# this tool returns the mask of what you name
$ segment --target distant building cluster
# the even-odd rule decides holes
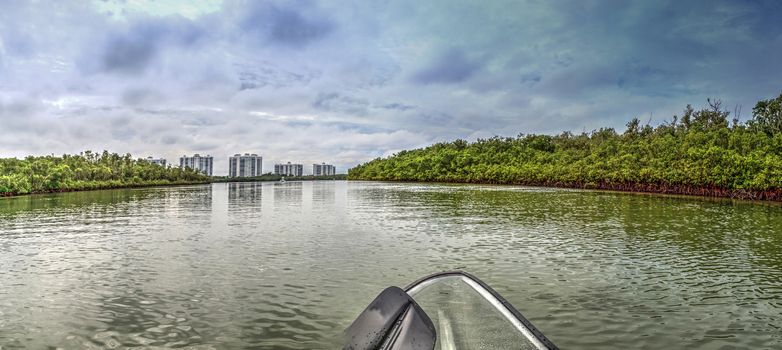
[[[161,158],[157,158],[149,157],[146,159],[147,162],[161,166],[165,167],[167,166],[167,162],[166,159]]]
[[[291,164],[291,162],[287,162],[286,164],[275,164],[274,169],[274,175],[293,176],[303,176],[303,164]]]
[[[251,177],[257,177],[263,175],[263,157],[256,154],[245,153],[240,155],[238,153],[228,158],[228,177],[232,178]],[[183,169],[190,168],[208,176],[213,176],[213,157],[210,155],[202,156],[197,153],[192,156],[183,155],[179,160],[179,167]],[[304,176],[304,165],[288,162],[284,163],[275,164],[273,173],[276,175],[296,177]],[[319,164],[312,164],[312,176],[323,176],[336,175],[336,167],[330,164],[323,163]],[[160,158],[148,157],[145,161],[165,167],[168,166],[166,159]]]
[[[333,165],[323,163],[321,164],[313,164],[312,167],[312,172],[313,176],[321,176],[336,175],[336,167]]]
[[[205,156],[200,156],[199,154],[195,154],[195,155],[191,157],[185,156],[180,157],[180,168],[189,168],[197,171],[208,176],[213,176],[213,157],[209,155]]]
[[[229,158],[229,177],[233,178],[238,177],[254,177],[262,175],[262,157],[255,154],[251,154],[245,153],[244,155],[236,154]]]

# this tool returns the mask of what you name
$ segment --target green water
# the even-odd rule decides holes
[[[487,281],[560,347],[568,349],[685,349],[782,348],[782,209],[779,205],[537,188],[326,181],[322,182],[242,183],[88,192],[0,199],[0,349],[168,348],[209,349],[269,348],[314,349],[339,347],[340,333],[381,289],[389,285],[404,285],[422,275],[442,270],[463,269]]]

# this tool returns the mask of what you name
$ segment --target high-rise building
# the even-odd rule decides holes
[[[287,164],[275,164],[274,168],[274,172],[276,175],[293,176],[303,176],[303,164],[291,164],[291,162],[287,162]]]
[[[244,155],[236,154],[229,158],[229,177],[233,178],[236,177],[251,177],[260,176],[262,173],[262,157],[255,154],[251,154],[245,153]]]
[[[213,157],[209,155],[205,156],[200,156],[199,154],[195,154],[191,157],[184,156],[180,157],[180,168],[188,168],[193,169],[200,172],[205,175],[212,176],[213,172]]]
[[[321,164],[313,164],[313,173],[312,171],[313,176],[319,176],[336,175],[336,167],[333,165],[323,163]]]
[[[151,157],[147,157],[146,160],[147,162],[166,167],[167,163],[166,159],[160,158],[157,159],[150,156]]]

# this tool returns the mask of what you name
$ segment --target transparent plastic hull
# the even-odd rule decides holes
[[[446,350],[461,349],[558,349],[510,304],[488,285],[471,275],[461,272],[445,272],[425,277],[411,284],[405,290],[432,320],[437,332],[436,349]]]

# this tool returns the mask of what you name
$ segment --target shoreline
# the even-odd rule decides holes
[[[754,190],[735,190],[712,187],[703,187],[676,185],[644,184],[617,184],[599,183],[575,184],[556,182],[512,182],[490,181],[432,181],[363,179],[349,179],[349,181],[371,181],[401,183],[416,183],[482,185],[513,186],[524,186],[535,187],[601,191],[630,194],[643,194],[681,197],[685,198],[720,199],[782,204],[782,189],[762,191]]]
[[[176,182],[164,184],[162,183],[134,184],[115,186],[99,186],[94,188],[74,189],[62,189],[39,192],[35,192],[19,194],[0,193],[0,199],[7,198],[16,198],[28,196],[32,196],[63,193],[83,192],[107,190],[130,189],[158,187],[170,187],[194,185],[209,184],[214,182],[210,181],[207,181],[205,182]]]
[[[215,183],[248,182],[272,182],[279,181],[285,176],[273,175],[264,175],[256,177],[238,177],[234,178],[220,177],[216,177],[210,182]],[[312,176],[313,175],[305,176],[293,176],[285,177],[285,181],[316,181],[320,180],[324,181],[347,180],[347,174],[340,174],[336,175]]]
[[[386,182],[395,183],[487,185],[506,186],[521,186],[601,191],[630,194],[644,194],[706,199],[723,199],[782,204],[782,189],[761,191],[755,190],[735,190],[712,187],[705,187],[674,185],[646,184],[620,184],[598,183],[576,184],[553,182],[518,182],[484,181],[424,181],[380,179],[345,179],[302,177],[292,178],[287,181],[335,181],[339,180],[346,181]],[[275,182],[280,180],[268,179],[238,179],[223,179],[201,182],[187,182],[162,184],[158,183],[144,184],[137,184],[79,189],[64,189],[22,194],[0,194],[0,199],[63,193],[98,191],[103,190],[132,189],[158,187],[171,187],[223,183],[230,183]]]
[[[257,182],[276,182],[280,179],[254,179],[250,178],[222,179],[219,178],[208,181],[184,182],[160,183],[138,184],[133,184],[114,186],[100,186],[92,188],[74,189],[62,189],[19,194],[0,193],[0,199],[9,198],[17,198],[22,197],[62,193],[83,192],[106,190],[131,189],[157,187],[170,187],[207,184],[222,183]],[[331,176],[322,178],[310,177],[291,177],[289,181],[330,181],[347,180],[346,177],[342,178]]]

